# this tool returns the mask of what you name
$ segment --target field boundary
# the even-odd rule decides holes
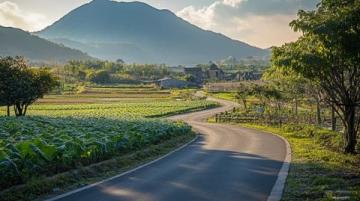
[[[68,196],[85,190],[112,180],[122,177],[129,174],[137,171],[141,169],[151,165],[175,153],[183,149],[191,144],[196,141],[199,137],[198,133],[191,141],[164,155],[156,159],[127,171],[109,178],[103,180],[86,186],[82,187],[66,193],[56,196],[52,198],[47,199],[44,201],[55,201],[57,200]]]

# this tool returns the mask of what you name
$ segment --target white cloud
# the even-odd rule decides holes
[[[215,4],[210,5],[212,6],[201,8],[203,9],[196,9],[195,7],[191,6],[185,8],[177,13],[177,15],[190,22],[205,29],[210,29],[216,26],[215,21],[213,20],[215,16],[214,8],[213,7],[217,5]]]
[[[29,31],[36,31],[42,28],[46,25],[45,20],[46,20],[45,16],[41,15],[42,14],[32,13],[26,12],[20,9],[17,4],[14,3],[9,1],[4,1],[6,2],[0,3],[0,26],[15,27],[20,28]]]
[[[228,5],[232,7],[238,7],[242,1],[245,1],[243,0],[224,0],[223,3],[223,4]]]
[[[278,46],[291,41],[296,40],[299,36],[299,34],[292,31],[289,26],[290,21],[296,18],[296,13],[290,13],[286,10],[284,13],[265,11],[267,12],[251,12],[244,7],[249,5],[250,3],[254,4],[255,1],[251,0],[218,0],[208,6],[197,9],[192,6],[187,7],[176,13],[178,16],[204,29],[211,30],[222,33],[232,38],[246,42],[259,47],[267,48],[274,45]],[[282,1],[277,0],[278,3]]]

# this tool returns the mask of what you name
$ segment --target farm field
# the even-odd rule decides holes
[[[28,114],[32,116],[66,117],[68,116],[81,117],[95,117],[118,118],[156,117],[160,117],[165,116],[204,109],[216,106],[216,104],[202,100],[192,101],[161,100],[154,101],[144,100],[128,100],[130,99],[109,103],[89,103],[67,104],[40,104],[34,105],[29,108]],[[0,114],[5,116],[6,112],[5,108],[2,108]]]
[[[0,170],[2,179],[0,183],[0,199],[3,190],[11,190],[15,185],[31,183],[35,178],[47,178],[65,172],[87,166],[117,157],[124,156],[173,139],[190,139],[193,134],[190,126],[184,123],[167,121],[159,118],[182,113],[196,111],[216,106],[218,104],[204,100],[184,100],[179,97],[174,97],[170,91],[161,91],[151,87],[99,87],[95,88],[88,88],[80,93],[68,95],[48,95],[29,107],[26,118],[6,117],[6,108],[0,108]],[[135,161],[141,161],[147,158],[142,158]]]
[[[174,136],[187,135],[191,132],[191,127],[181,122],[172,123],[164,120],[116,120],[92,118],[59,118],[37,117],[26,117],[21,119],[11,118],[0,118],[0,135],[1,139],[0,144],[1,178],[0,184],[1,190],[16,184],[25,183],[35,176],[48,176],[78,167],[79,166],[84,166],[110,158],[128,152],[138,150],[152,144],[156,144],[169,139]]]
[[[118,118],[134,118],[143,117],[147,118],[156,117],[160,117],[187,112],[195,111],[217,106],[218,104],[203,100],[184,100],[180,97],[173,97],[175,93],[168,90],[160,90],[154,87],[140,85],[136,87],[132,86],[100,87],[86,87],[81,93],[68,95],[52,95],[46,96],[38,101],[28,109],[28,114],[32,116],[66,117],[68,116],[77,117],[95,117]],[[0,116],[6,116],[6,107],[0,107]]]

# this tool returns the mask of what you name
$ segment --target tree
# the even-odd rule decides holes
[[[104,70],[102,70],[97,72],[96,72],[89,75],[89,80],[92,82],[99,84],[106,84],[111,83],[111,76],[109,72]]]
[[[27,65],[25,59],[21,57],[7,57],[0,59],[0,70],[1,74],[0,85],[0,102],[8,107],[8,117],[10,114],[9,106],[14,106],[14,109],[16,116],[22,116],[26,115],[27,110],[28,106],[35,102],[38,99],[43,97],[43,95],[51,91],[51,89],[58,85],[57,79],[50,74],[48,70],[44,69],[30,69]]]
[[[265,73],[263,76],[263,80],[265,80],[269,82],[271,82],[271,84],[275,86],[275,88],[282,92],[284,98],[286,99],[294,102],[294,108],[293,110],[296,116],[298,115],[298,111],[299,101],[304,96],[307,85],[310,85],[309,81],[302,76],[295,72],[288,70],[279,69],[275,67],[276,68],[269,68]]]
[[[124,60],[120,59],[118,59],[117,58],[116,63],[121,64],[125,64]]]
[[[243,83],[240,83],[239,88],[238,86],[238,90],[235,96],[235,97],[238,101],[242,101],[243,105],[245,110],[247,110],[247,100],[248,96],[252,95],[252,91],[250,87],[247,85]]]
[[[359,130],[360,118],[359,105],[360,107],[360,70],[359,66],[360,56],[360,1],[356,0],[322,0],[315,11],[299,11],[297,20],[295,20],[290,24],[295,31],[300,31],[304,34],[295,42],[289,43],[279,48],[274,48],[272,60],[273,64],[281,68],[287,68],[299,73],[310,80],[318,84],[325,95],[327,101],[334,109],[341,119],[345,129],[344,136],[344,153],[355,153],[355,149],[357,142],[357,134]]]
[[[26,67],[26,63],[23,57],[14,57],[16,58],[9,57],[0,58],[0,105],[4,105],[7,106],[7,115],[10,116],[10,106],[14,105],[16,92],[18,89],[20,83],[17,81],[20,80],[21,74],[21,73]]]

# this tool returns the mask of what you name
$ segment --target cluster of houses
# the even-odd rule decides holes
[[[261,73],[253,72],[233,73],[227,74],[220,68],[215,64],[211,63],[209,67],[205,70],[200,67],[172,67],[170,71],[177,73],[181,73],[190,78],[190,79],[186,81],[170,77],[166,77],[162,79],[160,79],[155,82],[160,88],[165,89],[178,88],[201,87],[203,86],[205,82],[233,81],[249,81],[260,80],[262,75]]]

